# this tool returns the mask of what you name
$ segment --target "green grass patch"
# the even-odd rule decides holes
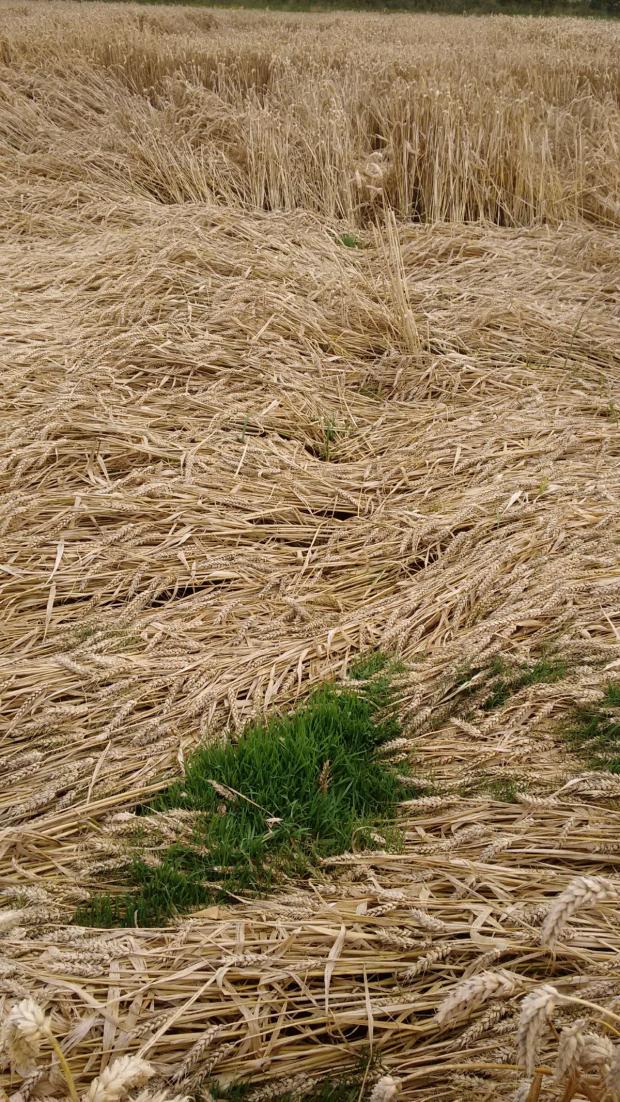
[[[141,810],[144,815],[181,808],[199,814],[190,838],[157,852],[155,865],[138,856],[129,859],[124,875],[128,890],[117,895],[98,895],[76,914],[75,921],[85,925],[159,925],[182,912],[243,894],[269,891],[287,878],[306,876],[322,857],[374,844],[371,834],[380,829],[382,821],[393,816],[399,800],[412,793],[411,785],[406,788],[395,770],[379,752],[384,743],[400,735],[399,723],[390,711],[393,678],[398,668],[381,655],[374,655],[353,667],[351,678],[359,683],[355,689],[329,684],[319,689],[294,714],[249,726],[238,742],[200,747],[188,760],[184,778],[172,784]]]
[[[338,434],[338,428],[333,420],[328,419],[323,422],[322,429],[322,435],[323,437],[320,448],[321,457],[326,461],[330,461],[331,445],[336,441]]]
[[[539,683],[554,683],[566,676],[567,664],[561,659],[543,656],[533,664],[511,663],[499,656],[487,668],[464,665],[456,671],[453,682],[453,696],[457,696],[463,703],[481,701],[479,705],[483,711],[491,711],[502,706],[517,692],[525,687]]]
[[[297,1089],[277,1096],[283,1102],[358,1102],[364,1085],[364,1075],[361,1071],[359,1074],[354,1074],[325,1078],[308,1091],[302,1093]],[[227,1102],[245,1102],[249,1094],[257,1088],[255,1084],[242,1082],[221,1088],[214,1084],[212,1090],[218,1102],[221,1098]]]
[[[339,235],[338,241],[346,247],[356,249],[362,248],[361,242],[358,236],[352,233],[346,232]]]
[[[462,794],[468,797],[482,795],[486,795],[500,802],[517,803],[517,793],[527,791],[528,785],[526,779],[511,775],[500,776],[482,773],[477,775],[470,781],[463,785]]]
[[[539,683],[553,683],[562,679],[566,673],[566,663],[560,660],[542,658],[531,666],[509,666],[503,659],[499,658],[492,663],[488,685],[491,691],[481,705],[484,711],[490,711],[502,706],[514,694],[525,687]]]
[[[606,770],[620,775],[620,683],[610,683],[603,699],[597,706],[589,706],[578,709],[573,722],[567,730],[566,736],[569,746],[587,760],[592,767],[598,770]]]

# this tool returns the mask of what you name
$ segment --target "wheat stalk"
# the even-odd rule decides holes
[[[175,1082],[180,1082],[199,1064],[206,1052],[212,1047],[213,1043],[222,1032],[221,1027],[217,1026],[210,1026],[205,1032],[193,1045],[185,1057],[175,1075]]]
[[[463,1006],[463,982],[509,958],[519,992],[554,976],[566,1013],[588,1013],[587,1033],[615,1036],[616,989],[589,991],[590,978],[613,972],[620,943],[611,894],[558,899],[576,873],[615,882],[618,778],[601,770],[585,774],[555,737],[581,705],[596,710],[619,669],[617,549],[611,518],[619,509],[617,284],[618,164],[618,27],[615,22],[349,13],[212,12],[191,7],[0,2],[0,200],[2,405],[0,411],[0,677],[0,880],[12,889],[2,897],[0,1000],[36,999],[61,1040],[21,1036],[26,1081],[2,1069],[0,1088],[30,1096],[88,1091],[93,1075],[116,1057],[149,1055],[158,1071],[155,1099],[183,1068],[190,1084],[217,1074],[273,1090],[298,1075],[315,1084],[353,1069],[370,1045],[410,1099],[508,1093],[511,1034],[483,1024],[515,996],[486,1000],[484,979]],[[356,655],[388,646],[403,660],[397,710],[415,744],[396,854],[387,843],[327,858],[291,899],[244,897],[159,928],[79,932],[72,919],[78,896],[125,891],[126,839],[139,846],[129,817],[185,772],[200,741],[222,741],[253,717],[291,709],[328,678],[344,682]],[[525,672],[552,650],[567,666],[562,678],[494,694],[496,663]],[[602,1094],[615,1062],[603,1041],[591,1042],[579,1083]],[[156,859],[191,821],[140,815]],[[520,805],[499,800],[493,784],[523,776],[531,790]],[[432,1019],[437,1006],[457,993],[454,1023]],[[318,760],[316,781],[331,793],[335,780]],[[222,798],[234,815],[242,798],[227,788]],[[392,936],[376,932],[382,909]],[[548,919],[542,947],[533,927]]]
[[[96,1078],[92,1081],[83,1098],[83,1102],[116,1102],[125,1096],[129,1089],[142,1084],[154,1075],[154,1069],[147,1062],[136,1056],[125,1055],[116,1059]]]
[[[557,897],[551,906],[541,928],[540,939],[542,944],[551,946],[561,935],[561,931],[578,910],[617,895],[617,891],[614,885],[604,879],[585,876],[578,876],[572,880],[565,890]]]
[[[471,1015],[479,1006],[492,999],[509,997],[517,990],[521,982],[520,977],[505,970],[493,971],[484,971],[461,982],[448,994],[436,1012],[435,1020],[439,1026],[451,1019]]]
[[[517,1030],[517,1047],[519,1064],[524,1067],[527,1074],[532,1075],[534,1071],[540,1043],[544,1030],[555,1007],[560,999],[560,995],[556,988],[549,984],[545,984],[526,995],[522,1001]]]
[[[578,1020],[563,1028],[560,1033],[555,1071],[556,1080],[561,1083],[565,1078],[571,1078],[576,1072],[579,1066],[581,1053],[586,1042],[583,1018]]]
[[[25,1076],[35,1070],[42,1044],[49,1036],[49,1021],[41,1007],[32,998],[26,998],[13,1006],[3,1022],[0,1037],[0,1049],[6,1053],[11,1063],[19,1074]]]

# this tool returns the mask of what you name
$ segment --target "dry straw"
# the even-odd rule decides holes
[[[518,1051],[534,1077],[526,1092],[551,1091],[555,1039],[546,1026],[555,988],[587,1014],[586,1035],[610,1034],[617,985],[590,1001],[581,988],[598,981],[617,956],[618,782],[570,761],[556,733],[577,704],[595,704],[620,667],[620,591],[613,520],[620,511],[618,285],[617,24],[600,21],[272,14],[53,2],[44,5],[0,3],[0,276],[2,387],[0,462],[0,877],[10,888],[0,912],[0,993],[5,997],[3,1090],[37,1065],[21,1092],[57,1098],[60,1078],[97,1098],[138,1092],[143,1060],[158,1070],[141,1102],[164,1102],[165,1083],[249,1077],[266,1098],[300,1075],[306,1086],[353,1067],[370,1049],[403,1099],[509,1098],[522,1074],[495,1009],[525,995]],[[407,801],[402,818],[403,853],[346,854],[287,897],[213,909],[167,930],[80,931],[69,924],[75,905],[99,888],[116,890],[137,804],[182,773],[193,746],[237,730],[251,717],[291,706],[327,676],[345,676],[351,658],[375,646],[399,652],[407,667],[398,700],[417,774],[443,793]],[[497,660],[529,667],[543,653],[567,663],[562,681],[527,685],[489,708],[487,674]],[[158,846],[182,835],[188,823],[164,816],[150,828]],[[618,1065],[598,1045],[599,1068],[611,1084]],[[495,800],[508,778],[521,803]],[[591,1094],[596,1072],[577,1064]]]
[[[420,1100],[428,1096],[429,1086],[459,1100],[456,1076],[490,1076],[500,1098],[512,1091],[522,1058],[528,1069],[547,1068],[546,1081],[552,1084],[555,1062],[553,1035],[546,1029],[549,992],[538,987],[548,976],[561,997],[558,1014],[571,1004],[588,1017],[584,1032],[602,1035],[615,1023],[614,1004],[620,990],[613,971],[620,946],[620,923],[610,921],[610,901],[596,902],[572,916],[573,937],[549,953],[529,917],[544,899],[548,908],[571,884],[575,862],[600,874],[606,858],[596,853],[597,840],[620,827],[619,813],[593,804],[579,838],[560,851],[556,839],[572,808],[543,808],[533,811],[527,842],[535,861],[510,849],[502,866],[483,861],[484,839],[467,839],[452,851],[449,866],[443,853],[420,854],[415,830],[438,840],[468,820],[495,819],[498,833],[513,832],[523,814],[520,805],[461,799],[454,809],[432,809],[404,821],[404,852],[355,853],[337,864],[338,877],[300,887],[294,896],[255,901],[232,908],[216,907],[169,930],[90,931],[33,927],[4,935],[4,958],[41,1003],[53,1003],[55,1027],[80,1093],[87,1091],[104,1046],[108,1066],[123,1055],[152,1062],[164,1083],[242,1077],[275,1097],[281,1080],[302,1076],[314,1081],[351,1071],[367,1053],[369,1027],[384,1074],[403,1081],[402,1095]],[[422,931],[428,942],[402,937],[384,941],[382,929],[411,930],[411,910],[424,910],[443,924],[445,932]],[[519,1055],[511,1050],[512,1018],[497,1013],[497,1005],[508,1008],[523,1000]],[[587,984],[582,977],[594,968],[612,979]],[[506,967],[489,971],[489,954],[501,955]],[[259,990],[262,1010],[259,1020],[250,1014]],[[0,981],[10,999],[11,975],[3,972]],[[51,948],[56,947],[64,962],[60,971]],[[79,961],[97,964],[84,974]],[[42,1049],[42,1073],[50,1064]],[[471,878],[468,892],[455,890]]]

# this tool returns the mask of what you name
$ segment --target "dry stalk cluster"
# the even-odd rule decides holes
[[[285,1080],[293,1092],[352,1069],[367,1050],[369,1032],[382,1075],[401,1082],[400,1095],[422,1102],[430,1087],[459,1102],[467,1079],[479,1080],[474,1096],[508,1099],[527,1075],[527,1097],[541,1075],[547,1097],[560,1099],[572,1083],[576,1100],[582,1087],[604,1102],[617,1067],[614,1027],[620,1003],[620,985],[615,966],[620,946],[617,870],[598,850],[600,839],[620,828],[620,812],[594,804],[582,805],[582,826],[565,846],[557,845],[563,824],[575,813],[571,803],[529,809],[472,798],[450,808],[423,807],[405,822],[405,852],[356,853],[325,865],[331,878],[311,883],[292,894],[229,908],[214,906],[169,930],[91,930],[72,927],[9,929],[4,934],[0,981],[10,1022],[20,1017],[25,988],[50,1018],[79,1095],[119,1059],[148,1061],[169,1094],[191,1094],[240,1077],[255,1083],[261,1098],[277,1098]],[[484,820],[499,834],[522,838],[498,858],[484,859],[486,840],[466,828]],[[38,1049],[39,1091],[62,1095],[49,1046]],[[420,853],[418,830],[428,837],[465,836],[447,855],[438,845],[432,853]],[[13,1066],[3,1083],[13,1085],[18,1071],[11,1034],[4,1048]],[[587,871],[575,878],[575,864]],[[29,1059],[20,1070],[32,1074]]]

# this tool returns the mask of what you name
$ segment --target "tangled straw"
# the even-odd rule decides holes
[[[163,1082],[250,1078],[267,1100],[283,1082],[312,1083],[347,1072],[372,1050],[407,1102],[509,1094],[515,1085],[513,1004],[525,993],[522,1059],[554,1055],[546,1000],[532,994],[545,981],[588,1017],[584,1033],[612,1037],[618,931],[616,896],[619,824],[617,779],[572,761],[558,743],[566,720],[580,705],[596,708],[620,658],[617,550],[611,519],[620,512],[618,285],[618,24],[604,21],[258,12],[0,0],[0,272],[2,387],[0,450],[0,795],[2,896],[0,990],[10,1014],[27,996],[46,1009],[80,1094],[133,1083],[123,1058],[153,1061],[158,1083],[128,1086],[146,1102],[162,1102]],[[387,823],[372,854],[354,850],[320,864],[311,883],[286,885],[286,895],[219,905],[163,930],[81,930],[71,918],[93,891],[116,893],[130,840],[148,832],[153,860],[189,826],[169,817],[145,827],[135,809],[184,771],[197,743],[236,736],[250,718],[293,706],[325,678],[344,678],[355,655],[386,648],[404,661],[397,707],[415,750],[414,784],[433,783],[403,808],[395,854]],[[33,1009],[13,1018],[6,1041],[25,1069],[49,1064],[47,1035]],[[503,691],[498,670],[522,672],[551,657],[565,674]],[[56,1061],[35,1092],[55,1097]],[[13,1073],[1,1071],[0,1086],[14,1092]]]

